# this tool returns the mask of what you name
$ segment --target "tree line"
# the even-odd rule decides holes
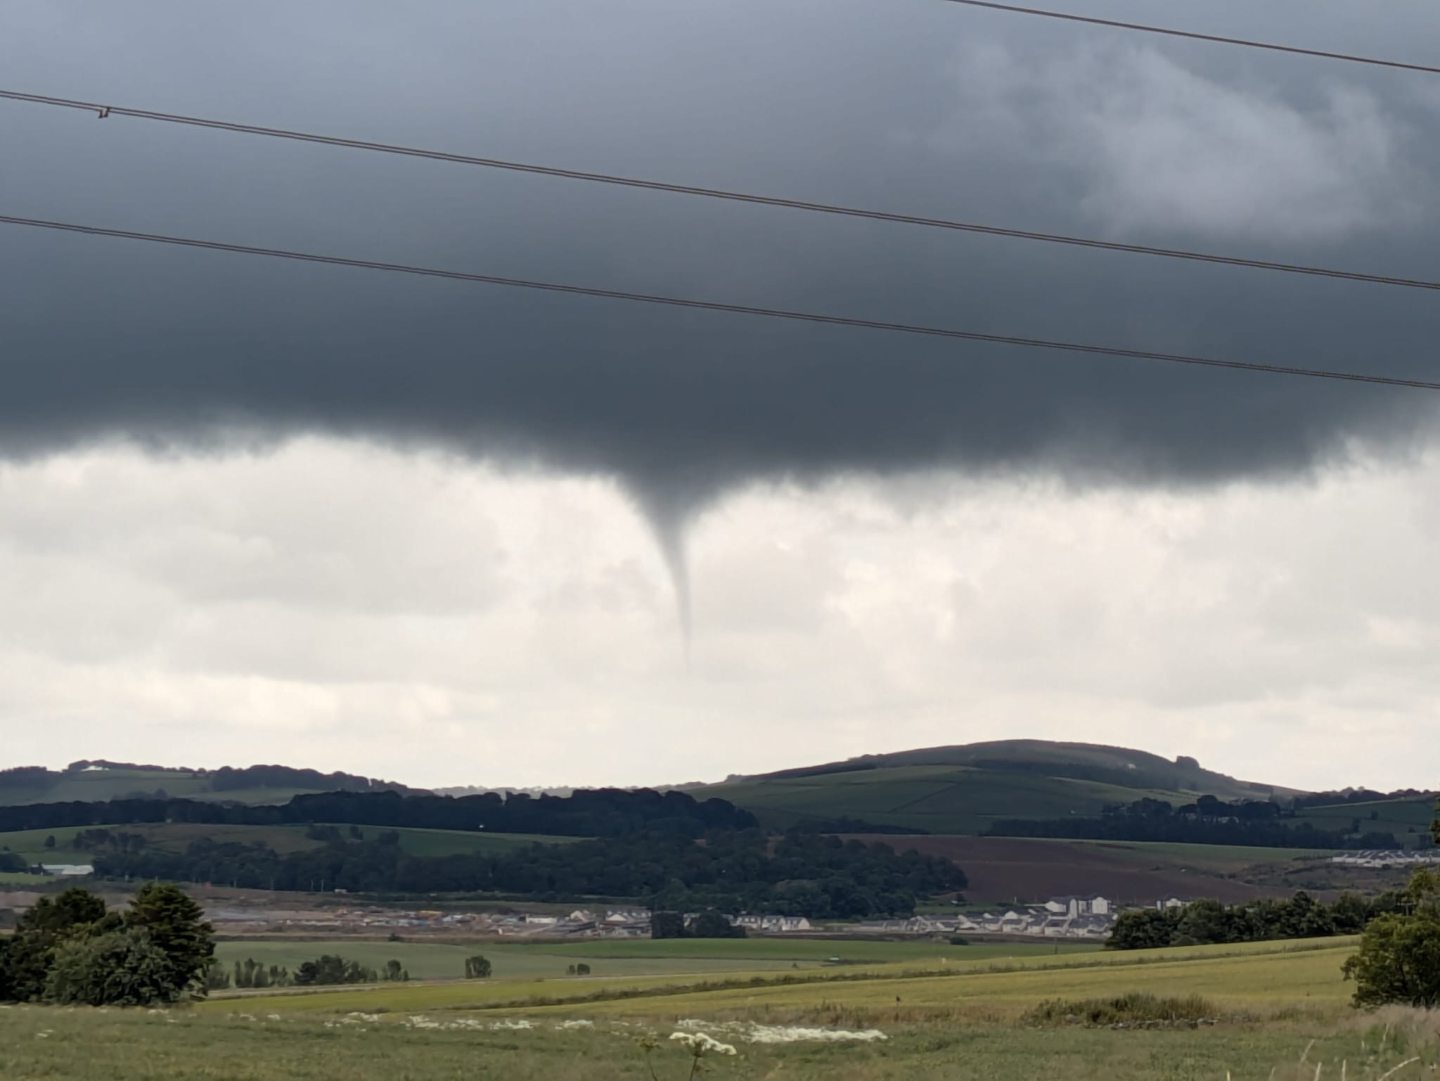
[[[1227,906],[1216,900],[1200,900],[1174,908],[1132,910],[1121,913],[1106,944],[1108,949],[1134,949],[1324,937],[1361,933],[1375,918],[1403,910],[1405,899],[1404,891],[1392,890],[1370,898],[1347,892],[1328,905],[1301,890],[1288,900],[1265,899]]]
[[[715,797],[701,801],[679,791],[598,789],[577,791],[566,797],[513,793],[507,798],[495,793],[458,797],[372,792],[336,792],[300,795],[281,805],[245,806],[176,798],[147,798],[0,806],[0,832],[52,828],[172,822],[233,825],[340,824],[596,837],[638,832],[663,833],[694,838],[713,830],[751,829],[757,824],[753,815]]]
[[[544,900],[590,896],[640,900],[655,909],[745,911],[832,918],[911,915],[918,897],[965,887],[965,873],[949,861],[912,852],[897,853],[887,846],[796,832],[774,839],[757,829],[712,831],[698,840],[671,834],[642,833],[563,844],[536,844],[503,852],[424,857],[406,854],[395,836],[370,840],[337,839],[311,850],[282,855],[266,845],[196,840],[180,853],[141,848],[106,850],[95,855],[96,873],[109,878],[158,878],[266,889],[401,893],[485,892]]]

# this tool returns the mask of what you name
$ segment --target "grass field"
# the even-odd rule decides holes
[[[308,993],[233,995],[174,1011],[92,1011],[18,1007],[0,1010],[0,1078],[135,1081],[296,1079],[300,1081],[456,1078],[686,1081],[693,1061],[671,1032],[707,1032],[736,1051],[704,1059],[707,1075],[717,1079],[820,1081],[1032,1081],[1043,1078],[1083,1081],[1286,1081],[1344,1077],[1348,1081],[1415,1081],[1436,1064],[1435,1021],[1411,1014],[1357,1015],[1348,1008],[1338,967],[1355,943],[1333,940],[1058,957],[978,958],[965,962],[909,959],[858,967],[616,978],[455,981]],[[1090,998],[1144,991],[1207,996],[1214,1026],[1125,1030],[1028,1023],[1025,1012],[1044,1000]],[[591,947],[641,947],[644,943],[614,942]],[[648,1036],[656,1045],[648,1058],[640,1042]],[[680,950],[696,943],[655,943]]]
[[[428,1019],[373,1023],[357,1017],[347,1023],[275,1014],[221,1016],[197,1012],[92,1014],[38,1009],[0,1011],[0,1076],[18,1081],[77,1081],[103,1077],[108,1081],[272,1081],[279,1076],[294,1081],[409,1081],[480,1078],[489,1081],[686,1081],[693,1061],[682,1045],[667,1038],[674,1029],[609,1024],[564,1027],[540,1021],[533,1027],[449,1027]],[[784,1043],[747,1042],[744,1032],[716,1031],[737,1053],[704,1058],[705,1076],[720,1081],[1033,1081],[1042,1078],[1060,1081],[1313,1081],[1319,1064],[1325,1077],[1353,1081],[1374,1081],[1412,1052],[1394,1026],[1387,1038],[1371,1027],[1287,1023],[1192,1030],[1118,1032],[1082,1028],[1026,1030],[992,1022],[961,1026],[889,1021],[869,1040],[813,1039]],[[1413,1081],[1422,1074],[1413,1069],[1390,1076],[1389,1081]],[[648,1035],[657,1045],[648,1059],[639,1042]],[[1434,1058],[1432,1046],[1419,1049],[1426,1067]],[[793,1037],[795,1030],[773,1029],[766,1036]]]
[[[1321,991],[1320,1000],[1334,1006],[1345,998],[1338,965],[1354,949],[1354,940],[1334,938],[1299,942],[1261,943],[1126,952],[1090,951],[1061,955],[1007,946],[981,957],[956,947],[951,953],[864,965],[815,967],[777,972],[757,962],[727,973],[709,974],[680,966],[679,973],[610,978],[597,966],[593,979],[507,979],[349,988],[248,999],[250,1009],[269,1009],[284,999],[288,1008],[308,1012],[339,1012],[383,1006],[395,1010],[537,1009],[594,1010],[625,1016],[690,1016],[702,997],[707,1013],[767,1010],[785,1014],[844,1003],[861,1013],[870,1006],[886,1009],[899,996],[910,1006],[942,1007],[947,1012],[978,1007],[993,1015],[998,994],[1010,1003],[1012,1014],[1056,994],[1055,987],[1086,987],[1101,995],[1119,988],[1153,990],[1204,976],[1205,986],[1220,985],[1229,999],[1260,1000],[1300,988]],[[221,996],[201,1009],[223,1009],[226,999]],[[1264,969],[1265,979],[1255,983],[1255,969]],[[1138,979],[1145,987],[1130,987]]]
[[[1318,829],[1351,831],[1357,821],[1361,832],[1377,831],[1393,833],[1402,844],[1412,844],[1417,837],[1428,833],[1431,822],[1435,816],[1435,800],[1426,796],[1413,799],[1380,801],[1369,803],[1348,803],[1306,808],[1297,815],[1297,822],[1309,822]]]
[[[749,938],[741,940],[581,940],[565,943],[475,943],[462,945],[407,941],[399,942],[334,939],[245,939],[220,942],[216,952],[227,970],[238,960],[252,958],[267,965],[278,964],[293,970],[302,962],[329,952],[379,969],[390,959],[398,960],[414,979],[450,979],[462,976],[465,958],[480,952],[493,963],[495,980],[563,977],[569,964],[589,963],[595,976],[637,976],[721,972],[835,968],[834,957],[843,965],[912,962],[940,964],[942,959],[972,961],[1009,957],[1046,957],[1095,952],[1099,946],[1083,943],[978,945],[957,947],[928,942],[841,941]]]
[[[53,881],[52,877],[21,872],[0,872],[0,886],[11,888],[22,888],[40,886]]]

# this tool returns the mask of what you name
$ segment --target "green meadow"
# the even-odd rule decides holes
[[[293,972],[300,963],[330,952],[378,969],[394,958],[417,980],[452,979],[463,975],[465,958],[480,953],[493,963],[493,979],[564,977],[568,966],[586,962],[595,976],[635,976],[826,967],[832,969],[892,962],[978,961],[998,958],[1067,956],[1076,953],[1096,953],[1098,945],[1083,943],[1035,943],[952,946],[930,942],[839,941],[816,939],[755,938],[735,940],[579,940],[561,943],[509,943],[489,941],[461,945],[412,940],[396,942],[353,939],[233,939],[218,943],[217,954],[227,970],[243,959],[284,966]]]

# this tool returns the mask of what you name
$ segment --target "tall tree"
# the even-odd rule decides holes
[[[205,974],[214,961],[214,927],[205,920],[202,907],[175,885],[167,883],[149,883],[138,891],[125,918],[125,926],[145,931],[151,943],[165,954],[171,967],[172,979],[177,987],[189,990],[197,996],[203,996],[206,988]]]

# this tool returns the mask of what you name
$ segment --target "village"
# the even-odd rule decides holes
[[[559,940],[581,938],[644,939],[653,935],[649,908],[576,908],[568,912],[495,912],[429,909],[398,909],[367,905],[315,908],[240,907],[222,903],[207,905],[207,914],[222,934],[287,934],[492,937],[513,940]],[[749,935],[823,937],[878,937],[1051,938],[1098,941],[1108,936],[1123,906],[1101,895],[1055,897],[1039,903],[1019,904],[996,909],[920,914],[906,918],[866,920],[857,922],[813,920],[802,915],[746,914],[726,918]],[[1183,906],[1187,900],[1168,896],[1141,907],[1170,908]],[[687,924],[699,913],[686,913]]]

